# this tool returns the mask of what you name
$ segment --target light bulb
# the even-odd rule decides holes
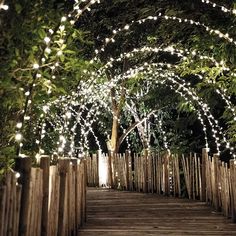
[[[61,19],[61,22],[65,22],[67,19],[64,15]]]
[[[9,6],[7,5],[1,5],[1,7],[0,8],[4,10],[8,10],[9,8]]]
[[[23,128],[22,127],[22,123],[20,122],[16,124],[16,127],[19,129]]]
[[[45,50],[46,53],[50,54],[51,53],[51,49],[47,47]]]
[[[17,133],[15,136],[15,140],[18,142],[22,140],[22,134],[21,133]]]
[[[61,56],[63,54],[61,50],[60,49],[57,53],[57,56]]]
[[[33,63],[33,68],[35,69],[39,69],[39,64],[35,63],[34,65]]]
[[[17,179],[20,177],[20,173],[18,172],[17,173],[16,171],[15,176]]]
[[[50,38],[49,37],[45,37],[44,40],[47,45],[50,41]]]

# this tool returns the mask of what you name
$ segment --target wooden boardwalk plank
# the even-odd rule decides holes
[[[153,194],[147,194],[131,192],[123,192],[103,189],[88,188],[87,207],[88,212],[87,222],[77,235],[82,236],[138,236],[169,235],[236,235],[236,224],[233,224],[219,213],[212,211],[205,203],[184,199],[169,197],[165,197]]]

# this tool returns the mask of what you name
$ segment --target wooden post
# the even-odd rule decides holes
[[[129,172],[129,150],[126,150],[125,154],[125,158],[126,172],[126,190],[130,190],[129,185],[130,187],[129,177],[130,173]]]
[[[214,188],[215,192],[214,190],[213,200],[214,206],[216,210],[217,211],[221,210],[219,208],[219,182],[218,178],[219,172],[218,174],[219,170],[219,156],[218,154],[214,154],[213,156],[214,168],[214,180],[215,180],[214,184]]]
[[[235,223],[236,223],[236,181],[235,183],[236,179],[236,165],[235,160],[230,160],[230,190],[231,206],[231,214],[232,222]]]
[[[112,159],[113,151],[112,153],[109,149],[108,156],[108,181],[109,187],[113,188],[113,181],[112,166],[112,161],[113,157]]]
[[[19,227],[19,236],[25,236],[27,232],[28,221],[29,213],[29,203],[30,187],[31,167],[31,159],[29,158],[16,158],[15,161],[15,170],[20,173],[20,177],[18,181],[22,186],[21,206],[20,210]]]
[[[168,196],[170,191],[169,175],[169,155],[168,150],[164,155],[164,184],[165,182],[164,189],[164,195]]]
[[[144,188],[143,190],[146,194],[148,191],[148,151],[146,148],[144,151],[144,155],[143,159],[144,157],[144,163],[143,161],[144,165]]]
[[[70,232],[72,236],[74,235],[74,236],[78,234],[78,228],[79,226],[78,221],[79,223],[78,217],[81,215],[78,213],[78,209],[79,210],[77,206],[78,206],[77,202],[78,196],[78,182],[76,181],[80,181],[78,179],[78,159],[71,159],[72,166],[74,174],[74,180],[72,188],[73,188],[74,200],[73,208],[71,210],[73,211],[73,215],[74,219],[73,220],[74,226],[75,228]]]
[[[84,217],[83,218],[85,223],[87,220],[87,207],[86,202],[87,204],[87,197],[86,199],[87,193],[87,171],[86,164],[86,160],[83,160],[84,166],[83,164],[84,168],[84,172],[83,174],[84,182],[82,183],[83,185],[83,215]]]
[[[1,186],[0,189],[0,223],[1,221],[0,226],[0,234],[1,236],[4,235],[4,225],[5,227],[4,221],[6,218],[5,219],[5,214],[6,198],[6,186]]]
[[[59,159],[58,161],[58,165],[60,177],[60,181],[59,200],[59,205],[58,224],[58,230],[57,234],[58,236],[65,235],[65,232],[66,230],[64,226],[65,226],[64,218],[65,218],[66,213],[64,210],[66,195],[66,185],[67,173],[69,169],[70,161],[69,159]]]
[[[202,156],[201,173],[201,189],[200,200],[202,201],[206,201],[206,163],[208,156],[208,150],[207,148],[203,148],[202,151]]]
[[[44,236],[48,235],[48,216],[49,192],[49,174],[50,162],[50,158],[45,156],[43,157],[41,157],[40,163],[40,167],[43,171],[43,194],[42,211],[41,230],[41,235]]]
[[[96,164],[97,162],[96,166],[97,170],[96,171],[97,175],[96,173],[96,186],[99,187],[99,159],[101,155],[101,150],[99,150],[97,151],[96,160]]]

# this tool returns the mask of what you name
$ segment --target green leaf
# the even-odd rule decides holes
[[[22,6],[18,3],[15,4],[15,9],[18,14],[20,14],[22,10]]]

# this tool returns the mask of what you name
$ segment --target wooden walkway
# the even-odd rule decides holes
[[[236,224],[233,224],[227,219],[219,213],[214,212],[204,203],[185,199],[181,199],[170,197],[165,197],[153,194],[147,194],[131,192],[122,192],[111,190],[106,190],[91,188],[88,189],[87,208],[87,222],[77,235],[82,236],[136,236],[171,235],[236,235]]]

